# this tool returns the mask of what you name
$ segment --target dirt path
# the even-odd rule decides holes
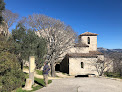
[[[48,79],[55,79],[68,78],[73,78],[75,76],[70,76],[66,74],[62,74],[61,72],[57,72],[56,75],[59,77],[50,77],[49,75]],[[35,72],[34,71],[34,76],[38,78],[43,78],[43,75],[39,75]],[[24,69],[23,72],[29,73],[29,70],[28,69]]]
[[[34,75],[36,78],[40,78],[43,79],[43,75],[39,75],[35,72],[34,71]],[[48,79],[60,79],[60,77],[48,77]],[[23,72],[29,73],[29,70],[28,69],[24,69]]]

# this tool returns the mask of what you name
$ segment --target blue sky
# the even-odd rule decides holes
[[[87,31],[99,34],[98,37],[98,47],[102,47],[111,49],[120,48],[122,49],[122,0],[5,0],[6,5],[6,9],[8,9],[15,13],[18,13],[20,16],[21,17],[30,15],[34,13],[37,13],[44,14],[51,17],[58,19],[59,19],[72,27],[78,34],[78,35]]]

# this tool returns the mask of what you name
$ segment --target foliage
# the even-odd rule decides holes
[[[43,74],[42,70],[36,70],[37,74],[39,75],[43,75]]]
[[[4,10],[5,9],[5,5],[4,0],[0,0],[0,11]]]
[[[14,47],[13,43],[10,41],[8,41],[6,37],[2,35],[0,35],[0,53],[3,52],[10,52],[11,53],[13,51]]]
[[[2,16],[2,12],[5,8],[5,5],[4,0],[0,0],[0,23],[1,23],[3,19]]]
[[[116,72],[105,72],[104,75],[108,77],[119,78],[121,78],[122,80],[122,78],[119,72],[114,73]]]
[[[2,76],[1,83],[2,81],[2,91],[6,91],[9,92],[21,86],[23,81],[24,81],[24,76],[23,72],[22,72],[19,64],[17,59],[15,55],[8,52],[1,52],[0,55],[0,76]]]
[[[68,26],[61,21],[44,15],[40,14],[34,14],[27,17],[28,18],[23,18],[23,20],[21,20],[22,23],[29,24],[26,26],[32,28],[37,31],[38,35],[40,35],[44,37],[46,39],[47,43],[47,60],[50,62],[51,66],[51,74],[54,78],[55,74],[55,62],[60,61],[61,61],[62,57],[63,59],[65,55],[65,53],[69,48],[73,47],[74,44],[76,39],[76,34],[69,24]]]
[[[43,58],[44,54],[45,56],[46,50],[46,43],[44,38],[43,40],[43,38],[36,35],[34,31],[30,29],[26,30],[24,26],[22,24],[18,24],[16,27],[16,29],[12,30],[12,38],[14,41],[15,48],[14,53],[18,55],[18,56],[21,60],[24,59],[22,60],[27,60],[28,62],[29,56],[36,56],[36,64],[37,68],[40,68],[41,66],[42,61],[44,61]]]
[[[21,86],[23,81],[24,81],[24,76],[22,71],[21,70],[20,65],[17,58],[15,54],[12,53],[12,51],[14,47],[12,42],[10,41],[12,40],[8,40],[5,36],[1,35],[0,36],[0,85],[2,85],[2,88],[0,89],[1,91],[5,91],[9,92],[12,91],[12,90],[17,88]]]

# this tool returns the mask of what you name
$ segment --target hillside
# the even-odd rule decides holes
[[[101,47],[96,48],[98,49],[98,51],[105,53],[115,52],[119,52],[122,53],[122,49],[109,49]]]

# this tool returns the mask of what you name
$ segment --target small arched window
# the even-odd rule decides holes
[[[84,65],[82,61],[81,64],[81,68],[84,68]]]
[[[90,44],[90,37],[88,37],[88,38],[87,41],[88,39],[88,44]]]

